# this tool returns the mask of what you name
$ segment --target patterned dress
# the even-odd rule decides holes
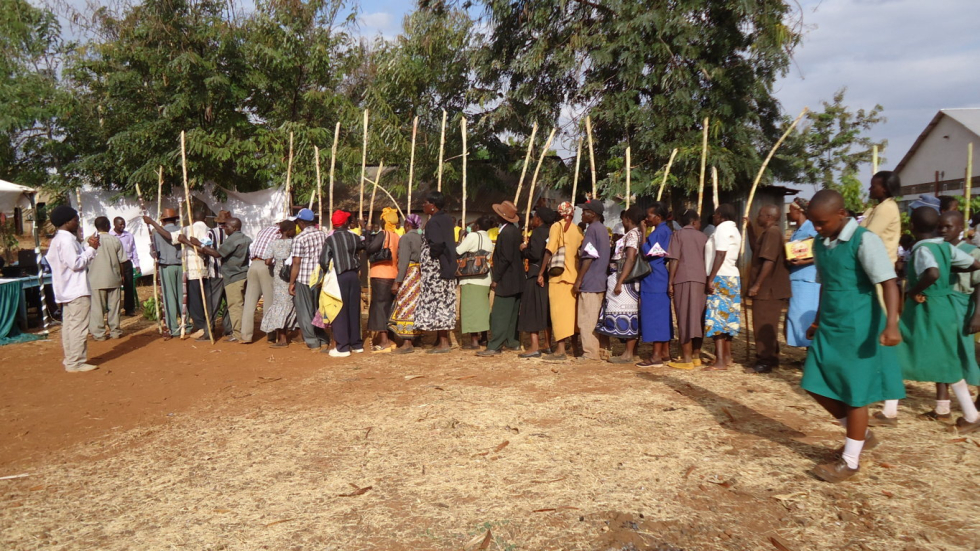
[[[621,260],[626,258],[626,248],[632,248],[637,252],[636,261],[641,262],[645,261],[639,254],[640,228],[633,228],[621,239],[617,242],[610,266],[610,273],[607,279],[607,289],[603,305],[596,328],[596,332],[613,337],[628,339],[637,338],[639,334],[639,286],[637,282],[623,284],[621,293],[616,296],[615,291],[619,276],[617,261]]]
[[[453,330],[456,324],[456,279],[441,279],[440,274],[440,264],[438,259],[432,259],[427,241],[423,240],[420,263],[421,275],[421,292],[415,314],[415,329],[424,331]]]
[[[276,261],[273,270],[273,297],[265,304],[261,326],[261,330],[267,333],[280,329],[291,330],[297,327],[296,312],[293,297],[289,295],[289,284],[281,279],[278,275],[291,253],[292,239],[277,239],[269,245],[269,256]]]

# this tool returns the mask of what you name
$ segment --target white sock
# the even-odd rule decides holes
[[[892,418],[896,418],[898,414],[898,406],[899,400],[885,400],[883,409],[882,413],[885,417]]]
[[[837,419],[837,421],[846,431],[847,425],[847,419],[848,418],[845,417]]]
[[[977,421],[980,416],[971,396],[968,385],[963,379],[950,386],[954,393],[967,422],[973,423]]]
[[[850,468],[855,469],[859,468],[859,458],[865,442],[864,440],[854,440],[846,437],[844,449],[842,456],[845,461]]]
[[[942,415],[947,415],[951,413],[951,407],[950,409],[951,401],[949,400],[936,400],[935,413]]]

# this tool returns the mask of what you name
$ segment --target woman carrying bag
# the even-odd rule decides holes
[[[392,345],[388,335],[388,323],[393,309],[395,297],[391,290],[398,274],[398,245],[400,237],[396,231],[399,218],[398,212],[395,208],[385,207],[380,215],[385,227],[376,233],[366,249],[370,262],[369,274],[371,289],[371,302],[369,308],[367,330],[373,333],[373,352],[380,353],[392,352]]]
[[[480,350],[481,335],[490,329],[490,305],[489,296],[491,280],[489,268],[484,275],[460,277],[461,312],[461,331],[463,335],[470,334],[470,342],[461,346],[465,350]],[[495,221],[489,217],[481,217],[474,224],[478,230],[467,234],[456,248],[457,255],[461,261],[468,255],[485,255],[485,259],[490,258],[494,246],[488,234],[488,230],[495,226]]]

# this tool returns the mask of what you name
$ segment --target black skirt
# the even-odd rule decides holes
[[[369,309],[369,313],[367,331],[387,331],[388,327],[388,321],[391,315],[394,303],[394,296],[391,291],[395,279],[387,279],[371,278],[371,303]]]
[[[522,332],[538,332],[548,329],[550,325],[549,291],[547,277],[543,288],[537,285],[537,278],[526,279],[523,285],[521,299],[518,323],[518,330]]]

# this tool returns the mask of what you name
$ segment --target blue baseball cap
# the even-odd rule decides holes
[[[296,219],[304,221],[311,222],[314,220],[314,215],[313,211],[307,208],[303,208],[296,214]]]

